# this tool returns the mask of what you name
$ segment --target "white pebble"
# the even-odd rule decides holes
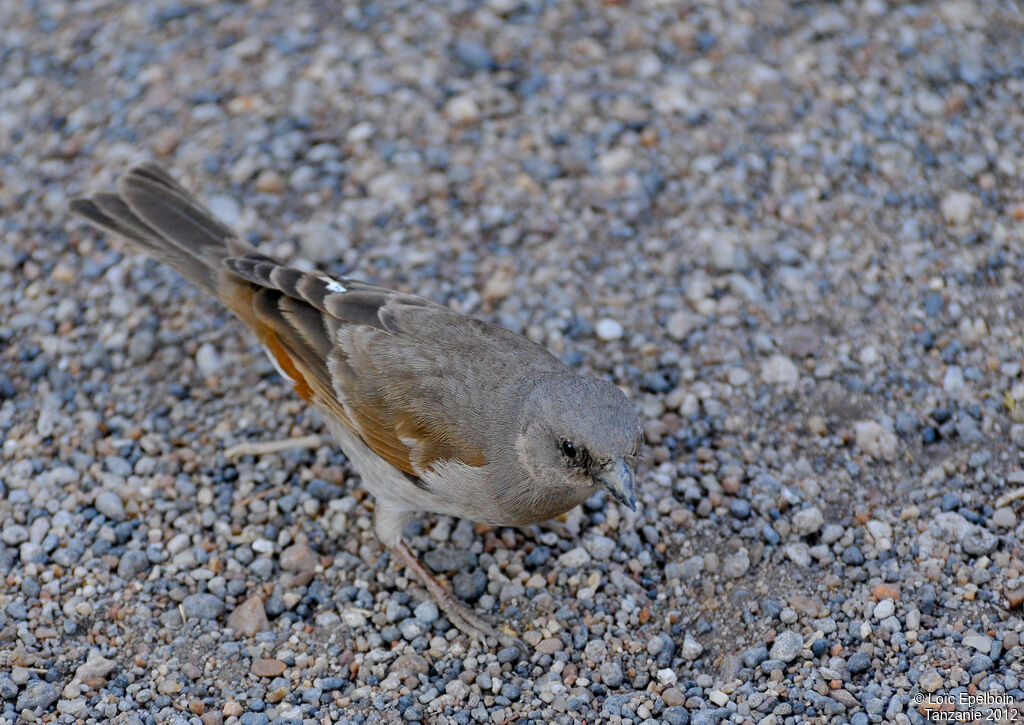
[[[615,320],[610,318],[603,318],[596,323],[595,330],[596,334],[599,339],[605,341],[612,341],[620,339],[624,335],[624,330],[621,324]]]
[[[954,191],[943,198],[940,205],[940,210],[943,217],[947,223],[957,225],[965,223],[970,217],[975,204],[975,199],[973,195],[967,192],[959,191]]]
[[[789,385],[796,383],[799,378],[799,373],[795,364],[787,357],[783,355],[775,355],[763,364],[761,373],[762,379],[766,384]]]

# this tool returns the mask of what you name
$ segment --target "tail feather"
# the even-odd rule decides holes
[[[98,194],[93,197],[72,200],[71,210],[96,226],[118,234],[133,242],[149,255],[168,265],[215,296],[219,296],[217,283],[222,270],[221,263],[226,257],[255,251],[251,246],[243,242],[158,165],[148,162],[133,167],[117,180],[118,194]]]

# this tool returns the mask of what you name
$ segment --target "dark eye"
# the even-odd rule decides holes
[[[574,444],[568,441],[562,441],[560,448],[561,452],[569,459],[575,459],[578,455],[578,451]]]

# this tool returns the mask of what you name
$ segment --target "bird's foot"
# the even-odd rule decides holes
[[[529,657],[529,648],[507,625],[500,631],[464,604],[427,569],[403,541],[391,548],[402,561],[418,578],[453,625],[469,637],[489,647],[493,642],[502,647],[515,647],[523,659]]]

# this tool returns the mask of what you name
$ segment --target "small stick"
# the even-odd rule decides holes
[[[230,447],[224,451],[225,457],[230,460],[249,455],[256,456],[273,454],[291,450],[317,448],[323,443],[319,435],[313,434],[304,436],[280,440],[257,442],[245,442]]]

